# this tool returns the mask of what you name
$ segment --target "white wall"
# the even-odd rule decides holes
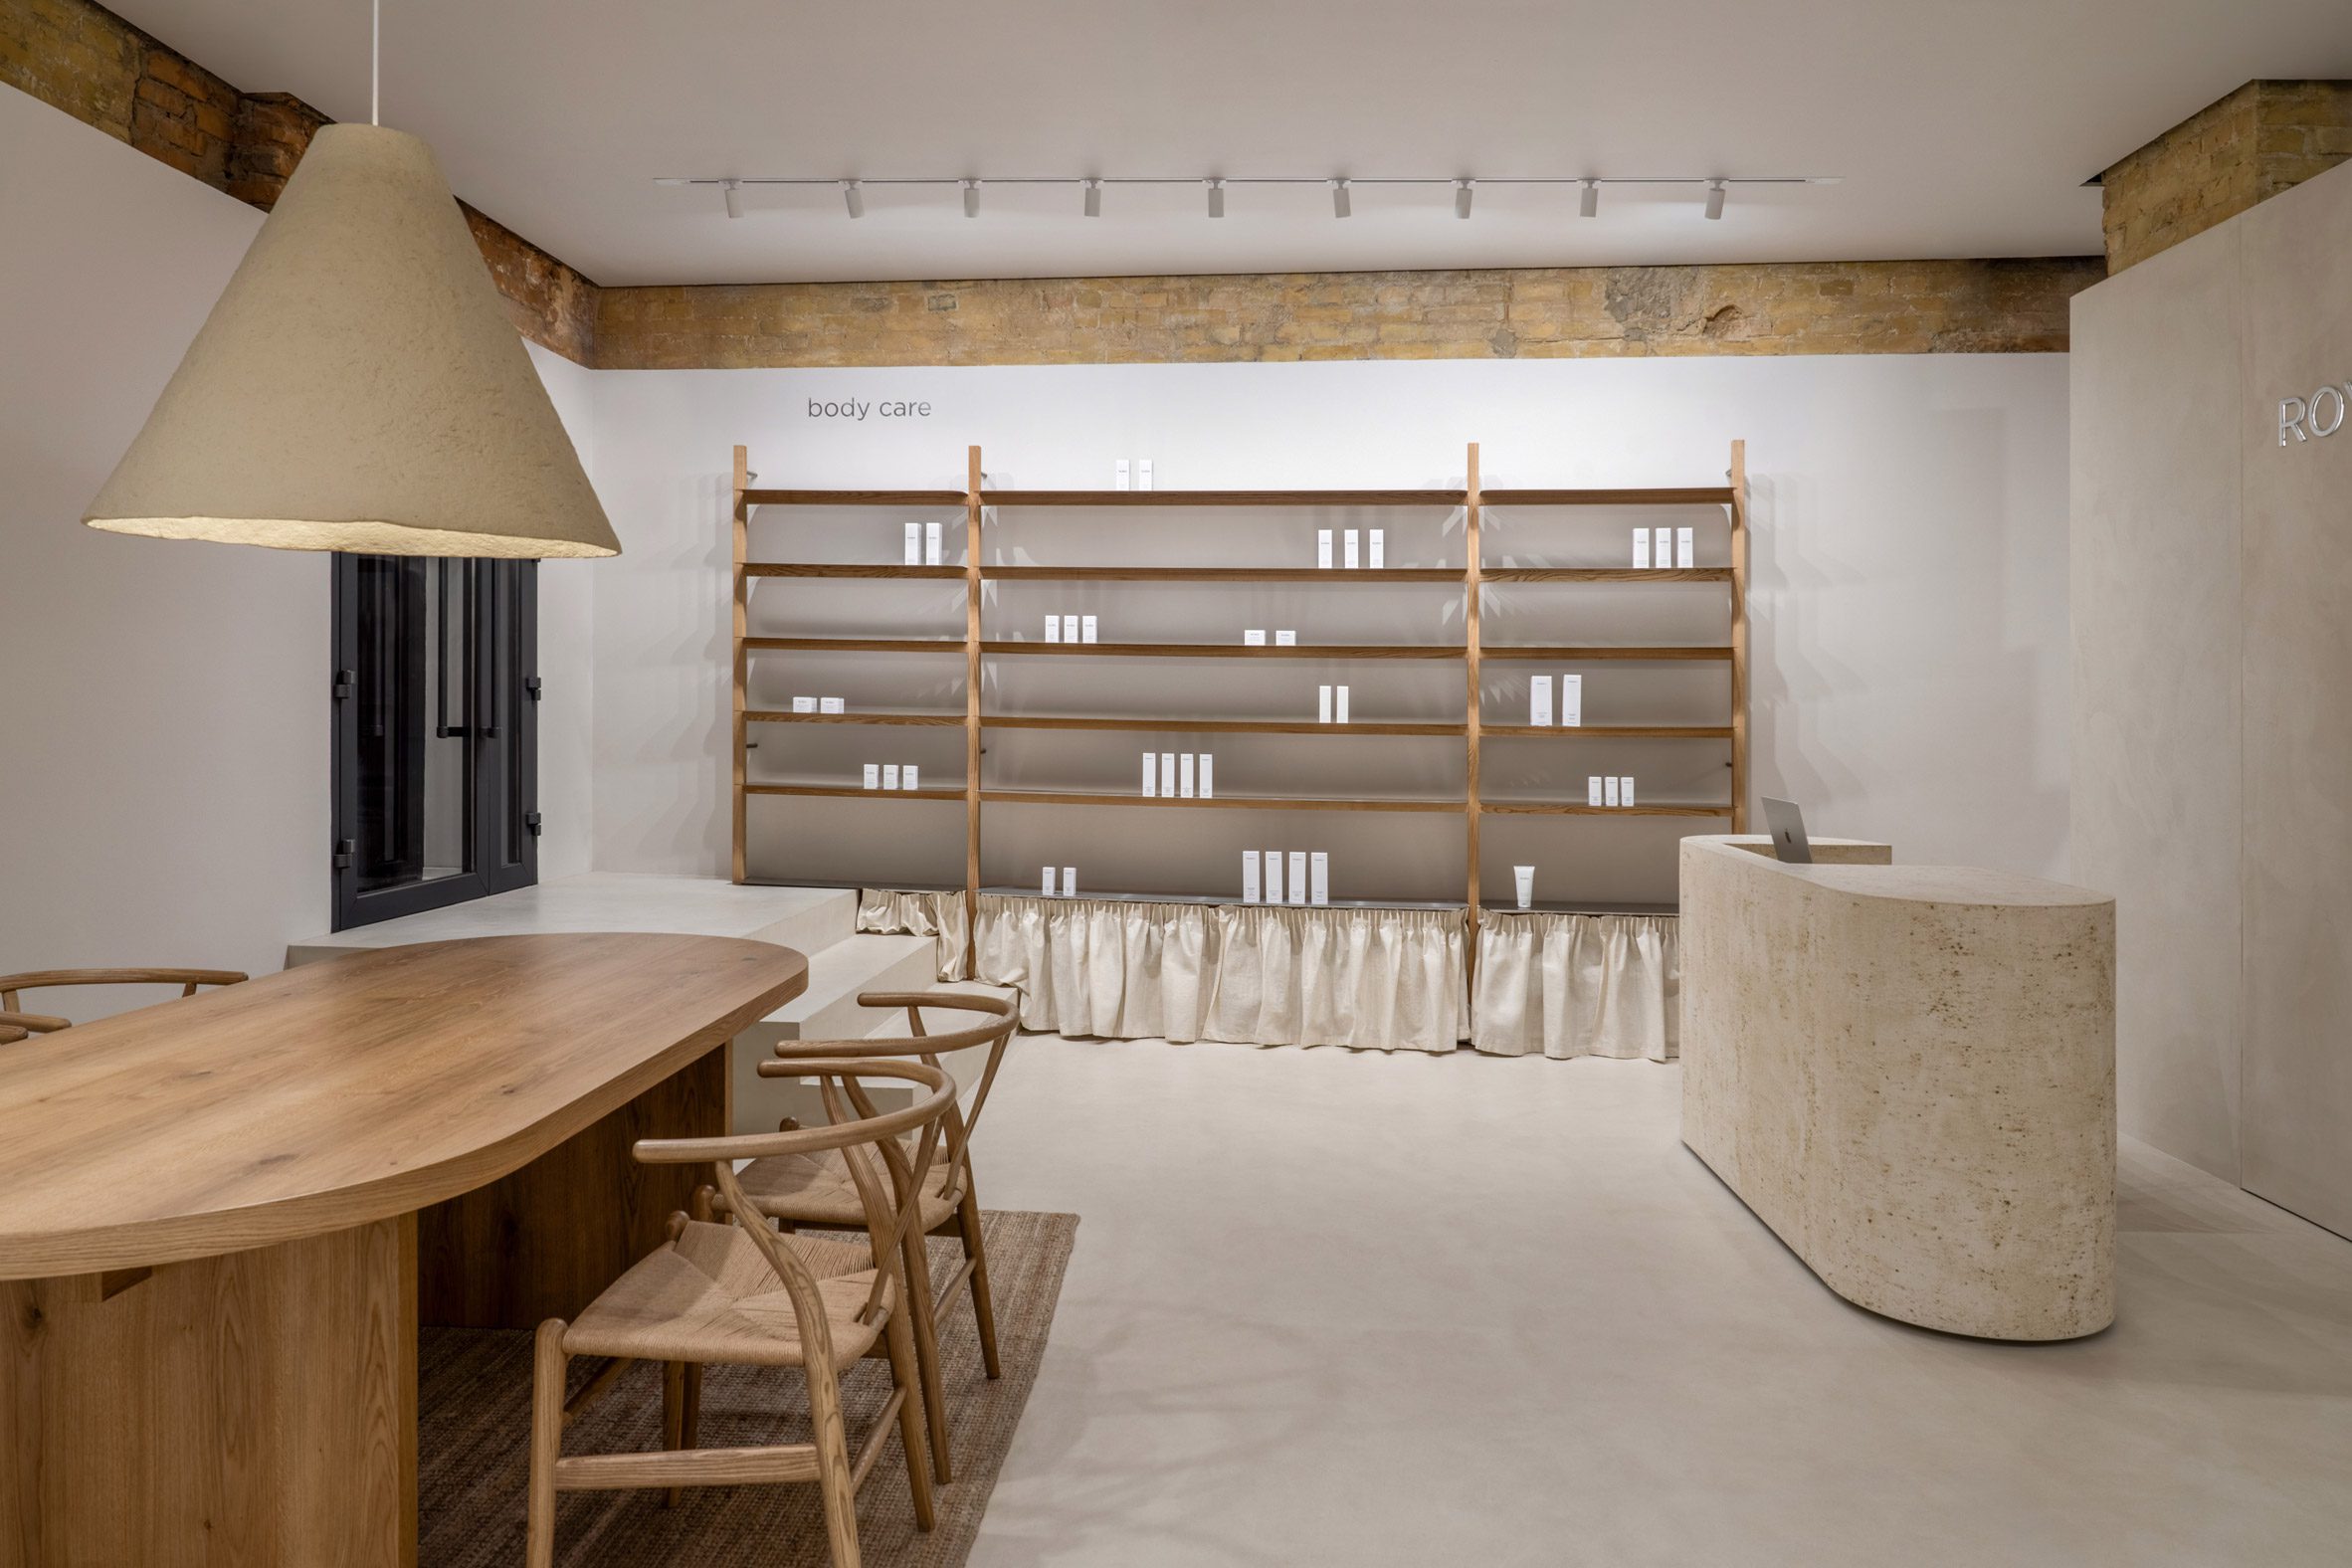
[[[129,442],[262,222],[262,214],[16,91],[0,88],[0,971],[140,962],[277,969],[287,941],[324,930],[329,922],[328,560],[323,556],[118,536],[82,527],[79,515]],[[540,648],[549,695],[541,720],[546,875],[585,868],[590,842],[588,563],[553,563],[543,577]],[[571,430],[585,431],[588,371],[540,353],[536,356]]]
[[[630,552],[596,577],[597,866],[604,869],[718,873],[726,866],[727,468],[731,443],[748,444],[763,486],[962,488],[965,445],[982,445],[992,487],[1107,486],[1114,456],[1152,456],[1161,488],[1459,485],[1467,442],[1479,441],[1487,487],[1719,484],[1731,439],[1746,438],[1756,500],[1753,568],[1754,789],[1803,800],[1817,831],[1891,840],[1902,859],[2063,874],[2067,835],[2066,388],[2063,356],[1950,356],[599,373],[595,479]],[[929,419],[813,420],[808,401],[928,399]],[[848,820],[882,845],[914,820],[898,811]],[[1153,514],[1124,513],[1121,528],[1148,530]],[[1088,559],[1119,559],[1108,534]]]

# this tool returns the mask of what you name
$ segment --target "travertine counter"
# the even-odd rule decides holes
[[[1981,869],[1854,864],[1780,865],[1765,840],[1695,836],[1681,845],[1682,1139],[1837,1292],[1870,1310],[1931,1328],[1994,1338],[2047,1341],[2096,1332],[2114,1316],[2114,900],[2086,889]]]

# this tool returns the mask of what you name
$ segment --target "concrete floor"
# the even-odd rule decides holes
[[[1676,1568],[2336,1565],[2352,1562],[2352,1245],[2142,1146],[2123,1151],[2118,1323],[2091,1340],[2011,1347],[1915,1331],[1846,1305],[1815,1278],[1676,1139],[1677,1070],[1646,1063],[1401,1057],[1030,1038],[1017,1042],[975,1145],[981,1197],[991,1207],[1075,1210],[1084,1218],[1046,1362],[971,1561],[975,1568],[1027,1565],[1575,1565]]]

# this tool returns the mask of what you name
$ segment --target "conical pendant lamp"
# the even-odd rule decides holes
[[[615,556],[620,545],[499,297],[451,190],[422,139],[376,125],[332,124],[321,128],[137,437],[84,517],[91,526],[125,533],[360,553],[520,558]]]

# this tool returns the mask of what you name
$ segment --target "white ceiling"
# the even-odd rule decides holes
[[[676,283],[2095,254],[2099,198],[2084,179],[2251,78],[2352,78],[2352,4],[2320,0],[384,0],[383,120],[426,136],[464,197],[604,284]],[[1578,219],[1574,188],[1483,187],[1462,223],[1444,186],[1355,192],[1353,218],[1337,222],[1322,188],[1233,188],[1226,219],[1209,221],[1199,188],[1110,188],[1094,221],[1071,189],[986,188],[980,218],[964,219],[954,187],[869,191],[868,216],[853,223],[834,189],[745,192],[746,216],[729,222],[716,190],[655,186],[659,175],[1837,175],[1842,185],[1733,190],[1725,219],[1706,223],[1691,190],[1606,190],[1597,220]],[[247,91],[290,91],[339,120],[368,117],[368,0],[108,0],[119,13]]]

